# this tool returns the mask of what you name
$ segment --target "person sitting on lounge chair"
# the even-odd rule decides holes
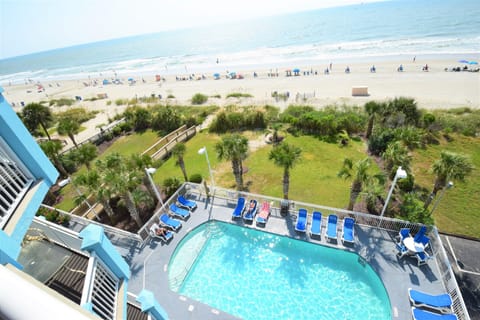
[[[155,234],[158,236],[165,236],[168,231],[165,227],[157,227],[155,230]]]

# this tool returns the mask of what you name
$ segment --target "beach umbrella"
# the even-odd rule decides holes
[[[465,60],[460,60],[457,62],[462,63],[469,63],[469,61]]]
[[[472,61],[468,62],[470,65],[478,65],[478,62],[476,61]]]
[[[134,79],[130,77],[129,79],[128,77],[128,81],[134,81]]]
[[[214,73],[213,76],[216,77],[220,77],[220,74],[218,73]]]
[[[296,68],[294,69],[293,70],[294,73],[299,73],[300,71],[300,69],[298,68]]]

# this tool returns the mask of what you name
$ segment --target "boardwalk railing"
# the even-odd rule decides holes
[[[171,152],[173,148],[177,143],[185,141],[196,134],[196,128],[197,127],[193,126],[187,129],[186,125],[184,125],[160,139],[153,145],[143,152],[142,155],[146,154],[150,156],[155,160],[162,159]]]

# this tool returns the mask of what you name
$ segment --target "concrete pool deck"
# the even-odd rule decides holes
[[[396,254],[395,241],[396,234],[390,231],[357,224],[355,226],[355,245],[343,245],[340,239],[341,221],[338,222],[338,242],[326,242],[325,237],[326,216],[330,213],[323,212],[322,234],[320,238],[311,238],[309,234],[299,234],[294,229],[296,216],[291,214],[284,218],[280,216],[278,210],[272,214],[265,227],[257,227],[255,223],[246,225],[241,219],[232,222],[231,215],[236,203],[215,197],[213,205],[200,196],[196,195],[198,207],[191,215],[168,244],[163,244],[159,239],[147,239],[143,244],[125,239],[111,239],[129,265],[132,273],[129,283],[129,292],[138,293],[144,288],[154,293],[157,300],[167,312],[171,319],[238,319],[238,318],[199,302],[178,294],[170,290],[167,270],[170,259],[180,241],[192,230],[201,224],[209,220],[218,220],[277,234],[322,245],[355,252],[371,265],[383,282],[389,297],[391,305],[392,319],[411,319],[411,308],[408,296],[408,287],[432,293],[444,293],[444,288],[435,259],[429,259],[426,265],[418,267],[416,259],[410,257],[398,258]],[[359,303],[368,303],[368,301],[359,301]]]

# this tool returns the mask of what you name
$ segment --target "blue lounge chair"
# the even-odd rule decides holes
[[[452,300],[450,295],[446,293],[443,294],[433,295],[419,291],[409,288],[408,290],[409,298],[413,306],[420,307],[426,307],[431,309],[435,309],[441,312],[446,313],[451,312]]]
[[[401,258],[402,258],[409,253],[408,249],[404,244],[400,242],[396,244],[397,251],[398,249],[397,256],[399,256]]]
[[[246,211],[243,217],[244,220],[249,221],[253,221],[255,215],[257,210],[257,204],[258,204],[257,200],[253,199],[251,199],[249,203],[249,205],[247,209],[246,207]]]
[[[190,211],[177,207],[177,205],[175,204],[171,204],[170,206],[170,210],[175,217],[178,217],[184,220],[188,218],[190,215]]]
[[[169,217],[168,214],[165,213],[160,216],[160,224],[164,225],[166,227],[171,229],[175,231],[179,229],[182,226],[181,221],[174,219]]]
[[[337,222],[338,218],[336,215],[332,214],[328,216],[328,220],[326,234],[326,238],[330,240],[337,239]]]
[[[197,205],[195,201],[186,199],[181,194],[177,199],[179,206],[187,209],[191,211],[195,210],[197,207]]]
[[[295,230],[299,232],[306,232],[307,220],[307,210],[302,208],[300,208],[298,214],[297,221],[295,226]]]
[[[312,221],[310,229],[310,232],[311,236],[321,236],[322,218],[322,213],[317,211],[314,211],[312,214]]]
[[[454,314],[442,314],[434,313],[421,309],[420,309],[413,307],[412,310],[412,315],[414,320],[458,320],[457,316]]]
[[[171,231],[167,231],[163,234],[158,234],[157,231],[160,227],[158,224],[154,223],[150,228],[150,236],[153,238],[158,238],[162,240],[162,241],[166,243],[173,238],[173,234]]]
[[[232,219],[238,218],[242,217],[245,205],[245,198],[243,197],[239,197],[241,198],[238,198],[237,204],[232,214]]]
[[[355,221],[353,218],[349,217],[345,217],[343,221],[342,234],[342,241],[343,243],[347,242],[353,244],[355,235],[354,232],[354,227]]]
[[[259,225],[265,225],[267,222],[270,215],[270,209],[271,211],[270,204],[268,201],[266,201],[262,203],[262,206],[259,212],[256,216],[256,223]]]

